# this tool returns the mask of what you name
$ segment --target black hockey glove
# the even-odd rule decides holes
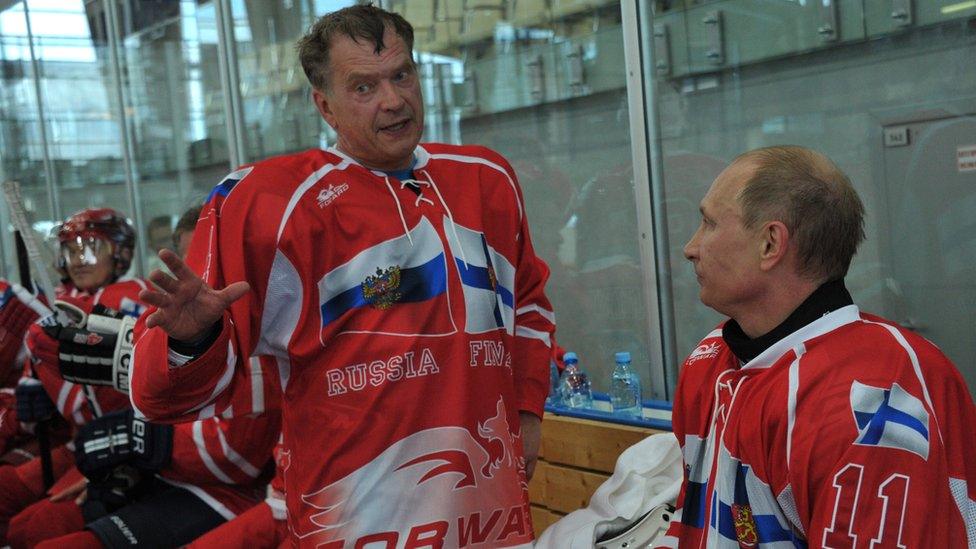
[[[128,392],[128,372],[133,350],[133,330],[136,318],[120,314],[110,309],[97,306],[90,314],[73,315],[77,324],[66,326],[55,323],[43,327],[44,333],[56,343],[59,369],[62,377],[70,382],[93,385],[109,385],[124,393]],[[47,347],[51,346],[52,342],[46,342]]]
[[[124,465],[130,466],[143,471],[152,472],[165,468],[170,462],[173,443],[173,427],[169,425],[152,424],[136,418],[132,410],[123,410],[104,415],[91,421],[80,429],[75,439],[75,456],[78,469],[93,482],[111,476],[115,469]]]

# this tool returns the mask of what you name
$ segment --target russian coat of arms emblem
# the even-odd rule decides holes
[[[367,276],[361,285],[363,296],[367,303],[377,309],[384,310],[389,308],[395,303],[401,299],[402,295],[398,290],[401,282],[401,268],[397,265],[393,265],[384,270],[378,267],[375,275]]]

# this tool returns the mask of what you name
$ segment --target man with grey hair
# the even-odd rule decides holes
[[[731,318],[707,335],[682,365],[674,403],[674,431],[683,449],[685,477],[678,503],[682,510],[660,547],[746,546],[773,547],[974,547],[976,531],[976,438],[972,434],[976,411],[964,381],[949,360],[932,343],[884,319],[860,312],[842,281],[863,237],[863,206],[846,176],[824,155],[803,147],[779,146],[750,151],[740,156],[717,177],[701,203],[702,223],[685,248],[685,256],[694,264],[703,303]]]
[[[186,264],[168,250],[159,254],[174,276],[157,271],[149,276],[158,288],[141,294],[155,308],[139,331],[131,374],[133,407],[158,422],[259,413],[280,398],[287,463],[284,473],[289,532],[300,545],[336,548],[380,545],[388,547],[527,547],[533,536],[526,487],[538,449],[555,320],[544,289],[549,270],[533,251],[517,179],[506,159],[483,147],[419,143],[425,123],[418,71],[412,56],[413,30],[401,16],[366,4],[324,15],[299,42],[299,56],[313,88],[311,101],[338,137],[335,147],[273,158],[238,169],[215,188],[201,214]],[[273,357],[276,371],[263,367],[259,357]]]

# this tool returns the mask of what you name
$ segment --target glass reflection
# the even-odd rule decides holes
[[[224,93],[219,71],[216,11],[213,2],[198,2],[194,0],[161,0],[150,2],[126,0],[120,4],[123,63],[126,77],[123,81],[123,89],[131,124],[136,183],[140,189],[143,226],[138,231],[146,246],[148,270],[162,266],[155,254],[163,247],[170,247],[172,225],[184,210],[203,201],[210,189],[229,171],[229,160]]]

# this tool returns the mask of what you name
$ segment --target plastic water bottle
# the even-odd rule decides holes
[[[559,374],[557,366],[554,360],[550,360],[550,384],[549,393],[545,402],[550,405],[555,405],[560,404],[559,383]]]
[[[592,394],[590,382],[587,376],[579,367],[577,354],[573,352],[566,352],[563,359],[565,364],[565,368],[560,378],[559,384],[561,400],[563,405],[572,408],[590,408],[592,404]]]
[[[631,367],[631,356],[629,352],[617,352],[615,356],[616,365],[611,377],[610,392],[612,411],[616,414],[638,417],[642,416],[641,384],[639,376]]]

